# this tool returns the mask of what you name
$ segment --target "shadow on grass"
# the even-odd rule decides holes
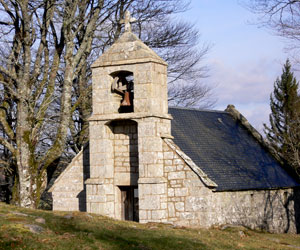
[[[122,235],[114,235],[117,233],[113,231],[101,231],[103,232],[95,234],[95,238],[101,242],[105,242],[107,246],[108,245],[112,247],[112,249],[172,249],[208,249],[205,244],[204,244],[199,241],[193,242],[184,238],[180,237],[161,235],[163,236],[154,235],[149,232],[143,232],[142,236],[140,232],[122,233]],[[137,234],[135,236],[131,234]]]
[[[68,233],[76,234],[77,240],[81,239],[84,240],[85,244],[91,244],[90,246],[100,245],[104,247],[104,249],[145,249],[143,250],[152,249],[210,249],[198,239],[185,238],[181,236],[177,236],[171,231],[163,232],[159,230],[148,230],[136,228],[130,228],[123,226],[103,222],[103,224],[94,223],[87,226],[78,221],[63,219],[58,223],[53,223],[51,228],[61,234]]]

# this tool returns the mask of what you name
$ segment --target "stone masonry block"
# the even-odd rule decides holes
[[[173,152],[164,152],[164,159],[167,160],[172,160],[174,155]]]
[[[178,179],[184,179],[185,177],[185,172],[183,171],[179,171],[181,172],[172,172],[168,173],[168,178],[169,180]]]
[[[140,198],[142,198],[146,195],[148,195],[152,194],[152,190],[151,185],[139,185],[138,189],[139,189]]]
[[[104,139],[91,139],[90,142],[90,152],[91,154],[96,153],[96,154],[103,153],[108,153],[112,154],[113,152],[113,145],[111,141],[112,140]]]
[[[148,164],[146,168],[147,170],[146,176],[149,177],[162,177],[163,175],[163,164]]]
[[[114,202],[107,202],[105,203],[104,204],[104,210],[105,214],[111,217],[114,217]]]
[[[181,159],[174,159],[173,161],[175,165],[179,165],[183,164],[183,160]]]
[[[156,134],[156,127],[155,123],[146,122],[142,122],[138,124],[138,127],[139,135],[142,135],[144,137],[151,136],[155,136]]]
[[[87,197],[87,201],[90,202],[103,203],[107,201],[105,196],[103,195],[104,196],[94,195],[88,195]]]
[[[90,204],[90,207],[91,211],[89,212],[94,213],[98,213],[99,215],[100,211],[100,204],[98,203],[94,203],[94,202]]]
[[[148,219],[147,212],[148,211],[140,210],[139,213],[139,220],[147,220]]]
[[[119,146],[123,144],[123,140],[119,139],[120,140],[114,140],[114,142],[115,148],[114,146],[115,150],[117,150]]]
[[[181,165],[177,165],[176,168],[176,170],[180,171],[183,170],[184,166],[182,163]]]
[[[150,88],[150,84],[140,84],[140,85],[136,87],[134,91],[135,91],[135,95],[139,97],[139,98],[146,99],[147,99],[148,95],[148,91]]]
[[[161,209],[167,209],[167,202],[162,202],[161,205]]]
[[[171,125],[169,120],[169,124],[165,124],[163,122],[163,124],[161,123],[157,125],[157,133],[160,135],[164,135],[171,134]]]
[[[165,172],[175,172],[176,170],[176,166],[165,166],[164,170],[165,168]]]
[[[146,165],[147,164],[144,164],[140,163],[138,167],[139,177],[145,177],[146,169],[145,171]]]
[[[179,211],[184,211],[184,202],[176,202],[175,205],[176,210]]]
[[[142,152],[141,154],[140,152],[139,159],[139,163],[144,164],[152,164],[156,163],[157,159],[156,154],[155,152]]]
[[[190,170],[186,172],[186,175],[187,179],[192,180],[190,179],[194,179],[198,180],[199,178],[194,172],[189,169]]]
[[[106,195],[110,194],[114,194],[114,188],[113,184],[107,184],[103,185],[103,187],[105,196]]]
[[[168,196],[170,197],[175,195],[174,188],[168,188]]]
[[[168,213],[169,217],[175,217],[175,207],[173,203],[168,203]]]
[[[159,195],[147,195],[143,197],[145,198],[144,199],[140,199],[139,202],[139,209],[160,209],[160,199]]]
[[[162,150],[162,142],[161,138],[153,137],[145,137],[140,140],[140,143],[142,143],[142,151],[145,152],[161,152]],[[160,159],[162,159],[162,155],[160,154],[156,156]]]
[[[123,145],[119,146],[117,147],[119,148],[115,148],[119,151],[117,152],[127,152],[128,151],[128,147]]]
[[[106,128],[104,127],[106,127],[103,122],[91,122],[89,126],[89,130],[91,134],[92,133],[94,138],[100,139],[101,138],[105,138],[105,136],[107,132]]]
[[[175,188],[175,196],[188,196],[188,188]]]
[[[146,99],[144,99],[134,98],[134,111],[138,113],[139,112],[147,112],[147,108],[148,104]]]
[[[166,184],[164,183],[162,184],[152,184],[151,187],[151,193],[154,194],[166,194]]]
[[[152,213],[151,219],[158,220],[163,219],[167,217],[167,211],[165,210],[153,210]]]
[[[157,157],[159,160],[163,160],[164,159],[162,150],[161,149],[158,153],[157,151]],[[162,142],[163,142],[163,141],[162,140]]]

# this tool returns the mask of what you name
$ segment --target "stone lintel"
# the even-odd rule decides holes
[[[171,139],[167,139],[167,138],[163,140],[168,146],[180,156],[183,160],[198,176],[206,186],[212,188],[216,188],[218,185],[205,174],[200,168],[200,167],[195,164],[190,157],[185,154]]]
[[[136,113],[123,113],[119,114],[114,114],[96,115],[92,114],[90,118],[87,120],[92,121],[105,121],[122,120],[133,119],[131,120],[138,119],[147,118],[151,117],[160,118],[164,119],[171,120],[173,119],[171,115],[169,114],[162,114]]]
[[[138,173],[132,173],[129,172],[125,173],[115,173],[114,181],[114,185],[119,186],[128,186],[133,185],[133,186],[137,185],[138,181]]]
[[[155,177],[153,178],[139,178],[138,180],[138,184],[151,184],[166,183],[167,181],[168,180],[164,177]]]
[[[99,185],[102,185],[104,182],[104,178],[90,178],[86,180],[85,183],[86,184],[90,184],[94,185],[92,184],[97,185],[95,184]]]
[[[121,66],[134,64],[151,63],[155,63],[167,66],[169,65],[167,63],[157,59],[153,58],[142,58],[140,59],[122,60],[117,61],[103,62],[94,62],[96,63],[92,64],[92,68],[104,67],[117,66]]]

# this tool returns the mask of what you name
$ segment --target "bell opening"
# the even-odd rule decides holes
[[[121,96],[122,98],[120,102],[120,106],[118,110],[119,113],[127,113],[134,112],[133,102],[134,96],[134,80],[133,73],[129,71],[117,71],[119,72],[114,72],[112,75],[113,79],[112,88],[112,92],[117,94]]]

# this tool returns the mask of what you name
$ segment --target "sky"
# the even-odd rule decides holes
[[[245,8],[238,0],[192,0],[189,11],[184,14],[185,19],[194,23],[196,28],[199,29],[201,36],[201,42],[206,42],[213,46],[203,62],[209,66],[209,78],[205,79],[206,83],[212,86],[216,86],[213,91],[217,101],[214,109],[219,110],[224,110],[228,104],[233,104],[249,121],[255,128],[262,132],[263,124],[268,122],[270,110],[269,105],[270,92],[272,92],[274,81],[282,74],[282,67],[288,56],[285,52],[284,48],[286,44],[283,38],[271,34],[271,31],[264,28],[260,28],[254,24],[258,17]]]

